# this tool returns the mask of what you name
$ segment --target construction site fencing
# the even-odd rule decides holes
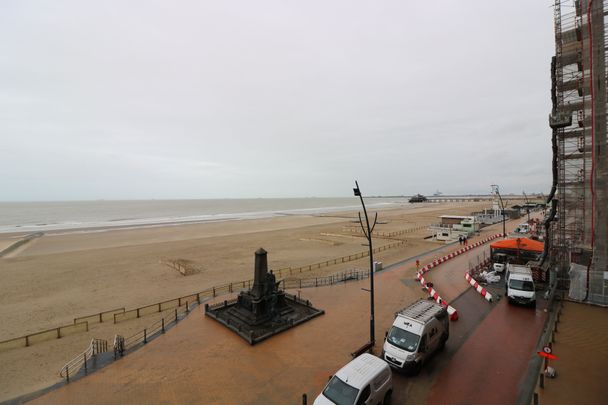
[[[88,331],[88,322],[84,321],[73,324],[57,327],[50,329],[7,340],[0,342],[0,351],[2,351],[17,348],[25,347],[45,341],[57,339],[76,333]]]
[[[100,353],[107,352],[107,341],[100,339],[92,339],[88,348],[82,353],[78,355],[61,368],[59,372],[60,377],[65,378],[69,384],[70,379],[70,375],[74,376],[80,369],[84,367],[85,376],[88,372],[87,362],[92,359]]]

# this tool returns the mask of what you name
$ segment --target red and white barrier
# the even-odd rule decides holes
[[[447,308],[450,320],[454,321],[458,319],[458,315],[457,310],[450,305],[438,295],[437,291],[430,287],[428,287],[426,282],[422,276],[425,273],[445,262],[454,258],[474,248],[482,245],[503,235],[499,234],[495,234],[482,240],[463,247],[438,259],[433,260],[432,262],[422,267],[417,273],[416,279],[420,281],[424,288],[435,301]]]
[[[488,302],[492,302],[492,296],[485,288],[478,284],[478,282],[470,276],[469,272],[465,273],[465,278],[469,283],[469,284],[475,288],[477,292],[481,294]]]
[[[443,258],[433,260],[432,262],[422,267],[418,272],[425,273],[445,262],[454,258],[474,248],[482,245],[490,241],[502,236],[501,234],[496,234],[474,243],[470,245],[465,246],[457,250],[442,257]]]
[[[437,303],[447,308],[447,311],[451,321],[454,321],[458,320],[458,315],[457,310],[448,304],[445,300],[440,297],[434,288],[428,286],[426,282],[420,273],[418,273],[417,278],[429,294]]]

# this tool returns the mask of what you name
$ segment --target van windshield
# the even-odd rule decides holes
[[[387,341],[392,344],[402,349],[412,352],[416,351],[420,340],[420,336],[411,332],[402,329],[395,326],[393,326],[390,330],[387,336]]]
[[[359,390],[349,385],[334,375],[327,385],[323,392],[323,395],[334,403],[338,405],[353,405],[357,397]]]
[[[522,291],[534,291],[534,286],[533,282],[529,281],[519,280],[515,280],[511,279],[509,283],[510,288]]]

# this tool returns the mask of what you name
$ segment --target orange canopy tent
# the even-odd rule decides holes
[[[498,241],[491,244],[490,247],[493,249],[504,249],[517,250],[537,252],[543,252],[544,247],[544,243],[534,240],[527,238],[517,238],[513,239],[507,239]]]

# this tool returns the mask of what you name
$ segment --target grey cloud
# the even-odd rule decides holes
[[[549,108],[549,63],[553,48],[552,10],[542,3],[519,0],[501,3],[477,1],[409,2],[398,1],[214,2],[106,1],[102,2],[10,0],[0,3],[0,99],[0,172],[7,180],[0,191],[0,200],[332,196],[350,195],[352,179],[358,178],[369,194],[431,193],[438,188],[447,193],[488,192],[490,183],[498,183],[505,192],[546,190],[550,184]]]

